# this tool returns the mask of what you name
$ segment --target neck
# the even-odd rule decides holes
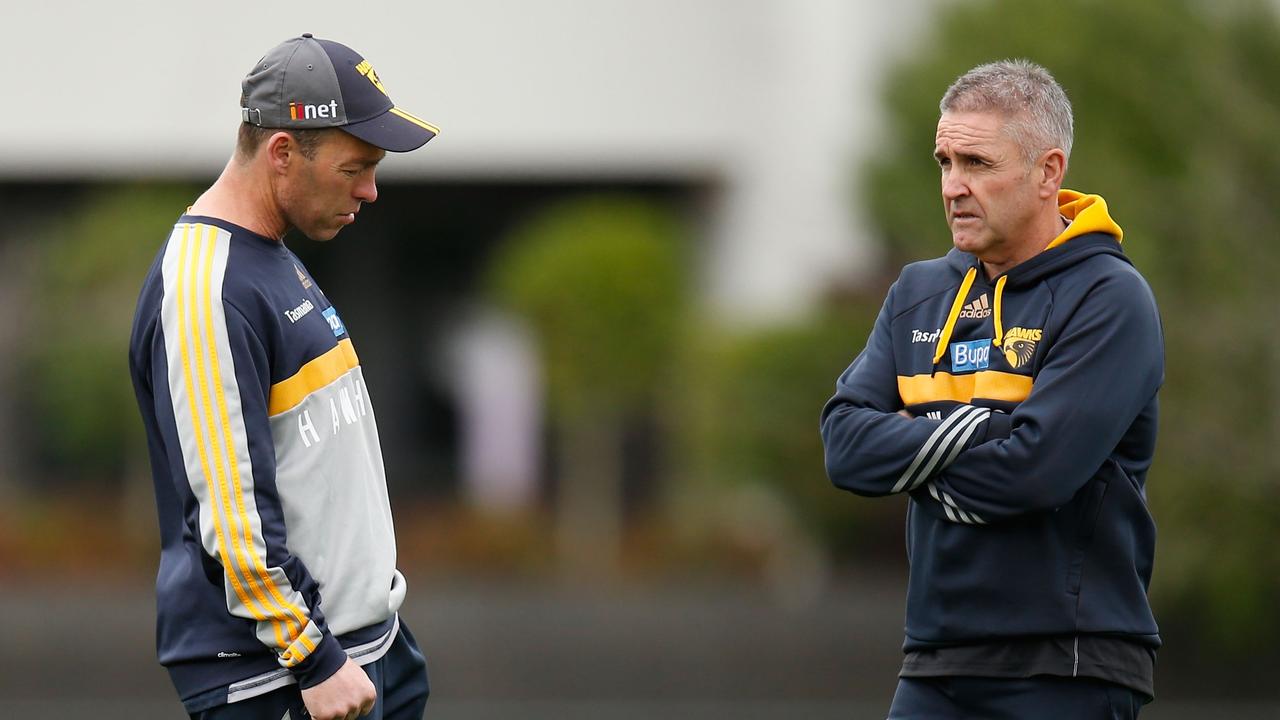
[[[275,200],[275,193],[268,178],[255,167],[257,158],[242,165],[234,156],[228,163],[218,178],[191,206],[189,214],[218,218],[243,227],[253,232],[281,242],[288,229],[288,223]]]
[[[1068,223],[1063,219],[1055,204],[1051,214],[1047,212],[1039,215],[1031,228],[1023,235],[1027,240],[1006,251],[1003,255],[981,258],[982,265],[989,280],[1007,272],[1018,265],[1034,257],[1044,250],[1066,227]]]

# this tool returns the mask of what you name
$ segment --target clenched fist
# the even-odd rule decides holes
[[[354,720],[369,713],[373,708],[377,699],[377,693],[367,674],[355,663],[349,659],[338,671],[323,682],[301,691],[302,699],[307,710],[314,720]]]

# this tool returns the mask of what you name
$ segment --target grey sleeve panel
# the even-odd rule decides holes
[[[289,668],[301,663],[322,640],[324,632],[312,621],[309,608],[282,568],[268,564],[263,524],[255,490],[260,482],[269,482],[274,469],[264,462],[255,466],[250,451],[250,430],[265,426],[265,405],[260,387],[242,388],[237,379],[237,366],[254,363],[253,350],[243,342],[239,315],[227,315],[221,292],[230,249],[230,232],[212,225],[180,223],[173,231],[162,262],[164,294],[160,315],[166,344],[168,386],[186,477],[199,508],[198,531],[202,548],[223,567],[227,610],[233,615],[254,620],[256,637],[276,653],[282,665]]]

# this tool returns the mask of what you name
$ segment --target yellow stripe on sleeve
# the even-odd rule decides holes
[[[243,497],[244,491],[239,470],[236,450],[233,446],[233,434],[222,382],[222,376],[212,316],[212,295],[211,278],[214,244],[211,239],[205,270],[204,295],[204,312],[212,381],[216,403],[216,414],[222,433],[222,447],[225,452],[232,485],[230,495],[234,502],[237,520],[242,534],[242,542],[237,549],[242,548],[251,561],[253,574],[251,585],[258,595],[258,588],[264,588],[271,596],[272,604],[264,601],[264,605],[273,605],[273,615],[285,619],[289,639],[295,638],[306,625],[305,613],[284,598],[276,584],[270,577],[261,556],[256,552],[255,544],[251,536],[252,526],[245,510]],[[208,408],[210,399],[206,395],[205,404],[212,420],[214,408]],[[292,615],[292,622],[285,614]]]
[[[304,364],[294,375],[273,385],[270,390],[268,415],[273,417],[294,408],[314,392],[329,385],[343,375],[359,365],[359,361],[350,338],[339,341],[336,347]]]
[[[195,379],[198,370],[203,385],[203,367],[198,351],[193,367],[191,341],[198,338],[198,332],[193,334],[187,323],[197,321],[194,308],[187,308],[188,300],[194,307],[197,294],[195,283],[199,252],[203,232],[201,226],[195,226],[196,232],[192,249],[191,225],[184,225],[179,256],[178,271],[175,280],[175,292],[184,380],[191,410],[194,438],[199,454],[203,476],[211,494],[210,503],[215,533],[226,572],[236,596],[255,619],[266,622],[268,616],[257,605],[241,583],[239,574],[232,563],[233,559],[224,524],[224,514],[219,510],[223,503],[222,492],[211,471],[208,447],[201,429],[203,424],[196,398],[203,399],[203,394],[197,396]],[[278,622],[272,621],[278,643],[283,647],[287,642]],[[188,281],[188,260],[192,262]]]
[[[281,655],[281,660],[285,667],[292,667],[303,661],[315,651],[315,646],[305,630],[300,633],[295,640]]]
[[[221,380],[217,371],[218,352],[212,318],[212,266],[217,237],[217,228],[197,224],[197,262],[192,269],[192,317],[193,335],[197,351],[197,366],[200,382],[202,416],[206,424],[209,452],[214,456],[220,500],[217,504],[223,511],[224,521],[231,530],[231,542],[236,564],[246,580],[251,592],[271,620],[277,637],[281,637],[279,619],[282,614],[265,596],[262,585],[251,568],[248,559],[256,556],[243,540],[244,517],[242,513],[233,514],[232,503],[240,504],[239,489],[233,491],[228,485],[228,470],[234,450],[228,446],[228,438],[219,435],[220,419],[215,412],[210,374],[214,376],[214,383],[220,391]],[[201,265],[198,259],[201,252],[205,252],[203,282],[198,275]],[[285,627],[283,640],[294,635],[291,623]],[[197,291],[202,302],[198,304],[203,317],[203,328],[197,308]],[[209,235],[207,245],[202,244],[205,234]]]

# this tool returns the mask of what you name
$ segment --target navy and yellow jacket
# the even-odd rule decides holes
[[[1059,209],[1070,225],[1041,253],[989,282],[977,258],[953,249],[946,257],[907,265],[890,290],[865,348],[842,375],[820,418],[827,470],[833,484],[863,496],[909,493],[907,552],[910,564],[905,651],[1024,638],[1096,635],[1125,638],[1155,649],[1161,643],[1146,593],[1152,569],[1156,529],[1145,502],[1145,481],[1156,441],[1157,391],[1163,381],[1163,335],[1152,291],[1121,250],[1122,233],[1100,197],[1062,190]]]
[[[147,436],[159,518],[161,553],[157,579],[157,650],[189,713],[251,697],[295,681],[306,688],[328,678],[350,657],[363,664],[382,656],[394,635],[406,583],[395,567],[394,533],[373,410],[355,350],[340,317],[295,255],[282,244],[216,218],[182,216],[152,266],[140,294],[131,339],[129,365]]]

